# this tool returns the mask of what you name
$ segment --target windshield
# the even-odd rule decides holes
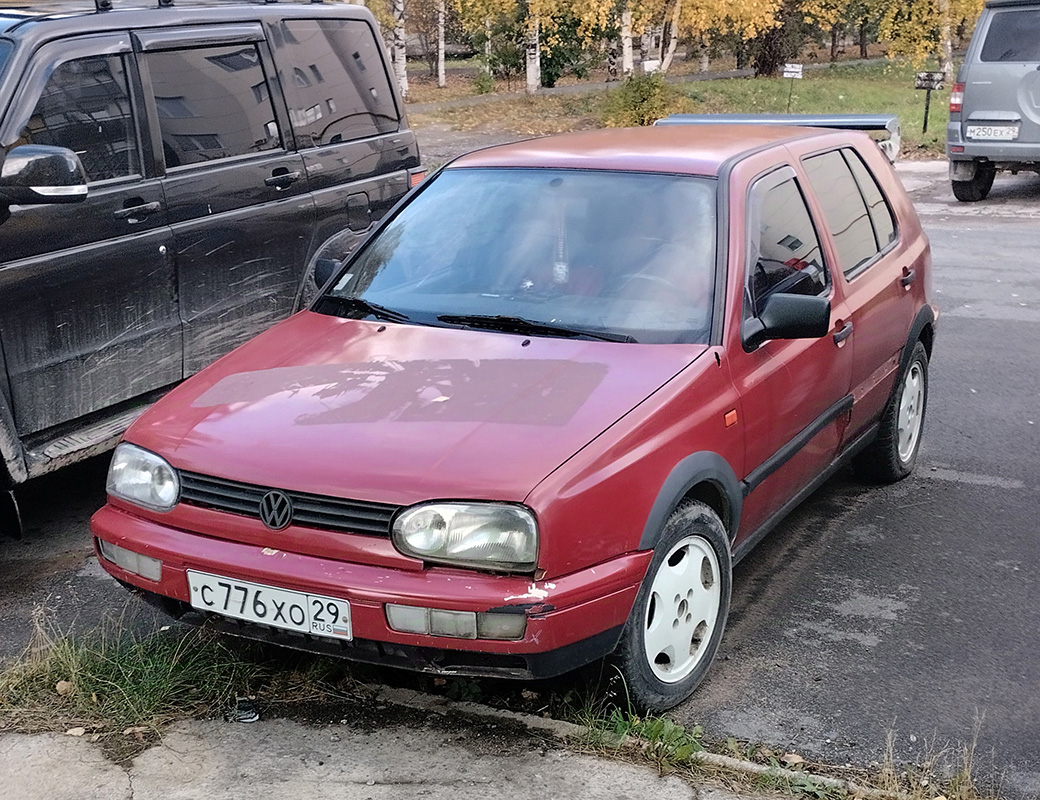
[[[468,169],[443,170],[365,246],[315,307],[316,311],[356,317],[375,316],[393,320],[388,310],[412,323],[483,328],[543,336],[567,335],[651,343],[700,343],[708,341],[715,271],[715,180],[662,174],[538,169]]]

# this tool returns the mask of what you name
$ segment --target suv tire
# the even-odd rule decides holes
[[[985,199],[989,193],[994,181],[996,170],[991,162],[977,162],[974,177],[967,181],[951,181],[953,192],[957,200],[963,202],[977,202]]]

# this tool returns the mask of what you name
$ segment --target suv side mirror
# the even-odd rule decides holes
[[[759,316],[748,319],[743,323],[742,332],[745,350],[751,351],[768,339],[789,339],[818,338],[827,334],[830,326],[830,303],[828,297],[778,293],[769,296]]]
[[[66,148],[41,145],[21,145],[9,151],[0,168],[0,204],[8,205],[15,204],[23,205],[79,202],[86,198],[88,193],[86,173],[77,155]]]

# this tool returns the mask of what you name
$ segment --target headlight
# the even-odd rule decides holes
[[[107,481],[107,492],[113,496],[154,511],[168,511],[176,505],[179,497],[179,479],[175,470],[160,456],[126,442],[117,446],[110,465]]]
[[[404,554],[425,560],[470,567],[515,571],[531,571],[536,567],[537,547],[537,526],[533,513],[522,506],[500,504],[430,503],[412,507],[400,514],[394,521],[392,535],[395,546]]]

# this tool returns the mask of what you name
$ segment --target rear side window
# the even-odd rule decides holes
[[[13,48],[12,44],[8,41],[0,39],[0,75],[2,75],[10,53]]]
[[[323,146],[395,131],[399,128],[398,116],[388,76],[372,30],[365,22],[356,20],[283,20],[274,42],[281,79],[290,111],[290,116],[299,147]]]
[[[135,130],[124,62],[122,56],[112,55],[70,60],[59,65],[52,73],[20,138],[21,143],[66,147],[78,154],[90,182],[126,177],[140,173]]]
[[[896,239],[896,232],[893,214],[885,199],[875,178],[867,168],[857,152],[845,148],[842,153],[851,169],[865,201],[873,224],[879,250],[883,250],[887,245]]]
[[[1040,62],[1040,9],[1002,11],[993,14],[979,59],[984,62]]]
[[[822,206],[827,224],[836,247],[838,258],[844,274],[848,275],[875,256],[879,249],[865,201],[849,167],[841,153],[834,151],[805,159],[804,164],[810,183]]]
[[[210,47],[187,50],[146,53],[147,61],[162,140],[166,166],[172,168],[272,150],[281,148],[281,139],[256,44],[243,46]]]

